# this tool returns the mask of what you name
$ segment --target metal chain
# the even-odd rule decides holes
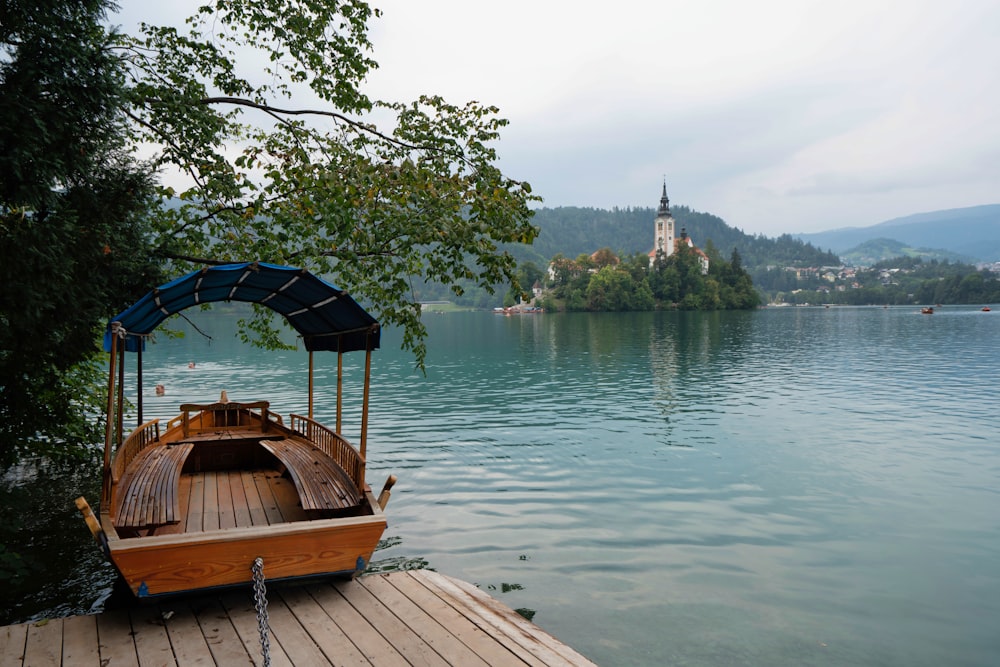
[[[257,615],[258,627],[263,658],[263,667],[270,667],[269,619],[267,608],[267,601],[263,570],[263,561],[262,557],[257,557],[252,564],[254,603]]]

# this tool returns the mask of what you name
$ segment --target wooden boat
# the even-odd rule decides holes
[[[924,314],[933,314],[934,312],[934,308],[932,307],[925,307],[921,309],[921,313]]]
[[[103,481],[98,521],[83,497],[76,501],[96,539],[136,597],[149,597],[252,582],[254,561],[260,557],[267,580],[334,575],[352,576],[366,568],[387,524],[383,510],[395,478],[391,476],[377,499],[365,481],[367,427],[371,354],[379,345],[380,325],[347,294],[304,270],[261,263],[208,267],[156,288],[111,321],[105,334],[105,348],[110,355]],[[178,414],[164,423],[157,419],[142,421],[141,356],[145,340],[164,319],[191,306],[220,301],[239,301],[262,304],[281,314],[300,335],[309,354],[308,415],[277,415],[266,400],[232,401],[224,390],[217,402],[179,405]],[[366,357],[359,448],[341,436],[343,353],[364,350]],[[337,424],[332,430],[313,419],[313,352],[337,352]],[[123,434],[125,352],[137,353],[138,427],[127,435]]]

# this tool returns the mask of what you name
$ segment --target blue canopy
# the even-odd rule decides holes
[[[307,350],[354,351],[379,347],[380,331],[378,322],[347,293],[302,269],[263,263],[255,262],[207,267],[171,281],[152,290],[129,308],[112,319],[105,334],[104,349],[109,352],[113,328],[126,337],[126,349],[135,351],[143,337],[150,333],[169,316],[193,306],[220,301],[238,301],[262,304],[282,315],[303,338]]]

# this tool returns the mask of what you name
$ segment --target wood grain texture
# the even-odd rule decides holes
[[[418,666],[585,666],[594,664],[472,585],[429,571],[410,571],[366,576],[350,581],[268,586],[271,664],[275,667],[339,665]],[[220,593],[174,598],[98,614],[0,628],[0,662],[2,666],[50,665],[141,666],[262,665],[262,652],[251,590],[247,588]]]
[[[361,496],[351,479],[334,460],[318,447],[307,441],[296,438],[285,438],[280,440],[263,440],[259,444],[277,457],[288,470],[298,490],[303,508],[307,510],[338,510],[357,506],[361,501]]]
[[[250,565],[258,557],[264,558],[266,575],[270,580],[355,571],[359,557],[367,564],[386,526],[385,515],[378,515],[286,523],[228,530],[177,535],[158,535],[141,539],[113,539],[109,541],[112,558],[133,592],[153,595],[250,582]]]
[[[125,470],[113,490],[112,516],[118,529],[141,529],[174,523],[181,519],[178,504],[178,485],[182,468],[193,447],[192,442],[166,446],[152,446],[142,450]]]

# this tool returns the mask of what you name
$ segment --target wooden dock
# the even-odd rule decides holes
[[[355,580],[268,588],[271,665],[277,666],[348,665],[410,665],[474,667],[488,665],[594,665],[589,660],[472,585],[432,571],[418,570],[365,576]],[[93,615],[55,619],[0,628],[0,665],[51,665],[111,667],[122,665],[262,665],[262,655],[256,614],[248,588],[214,595],[176,599]]]

